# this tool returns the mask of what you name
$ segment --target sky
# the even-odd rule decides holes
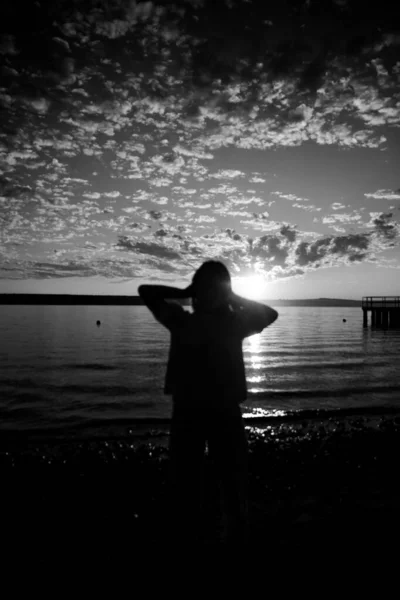
[[[148,283],[185,287],[204,260],[221,260],[229,269],[236,292],[257,298],[310,298],[327,297],[358,299],[364,295],[400,295],[400,15],[396,3],[325,0],[258,2],[250,0],[181,0],[177,2],[120,0],[51,0],[32,2],[3,0],[0,9],[0,293],[137,294],[138,285]]]

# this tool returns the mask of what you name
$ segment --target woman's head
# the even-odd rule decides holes
[[[195,273],[192,279],[193,297],[193,308],[198,309],[211,310],[228,305],[229,296],[231,289],[231,280],[229,272],[222,262],[209,260],[203,263]]]

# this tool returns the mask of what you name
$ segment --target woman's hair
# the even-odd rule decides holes
[[[218,261],[209,260],[204,262],[197,270],[194,275],[192,279],[192,285],[195,287],[204,285],[214,281],[218,281],[222,283],[231,283],[231,278],[228,270],[224,264]]]

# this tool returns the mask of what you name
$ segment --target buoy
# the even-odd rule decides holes
[[[98,325],[96,326],[100,326],[101,323],[100,320],[97,320],[96,324]]]
[[[343,319],[343,322],[346,322],[346,319]]]

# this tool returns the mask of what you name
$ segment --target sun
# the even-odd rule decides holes
[[[253,275],[249,276],[239,277],[233,279],[232,287],[234,292],[245,297],[256,300],[264,298],[266,294],[266,283],[263,277],[259,275]]]

